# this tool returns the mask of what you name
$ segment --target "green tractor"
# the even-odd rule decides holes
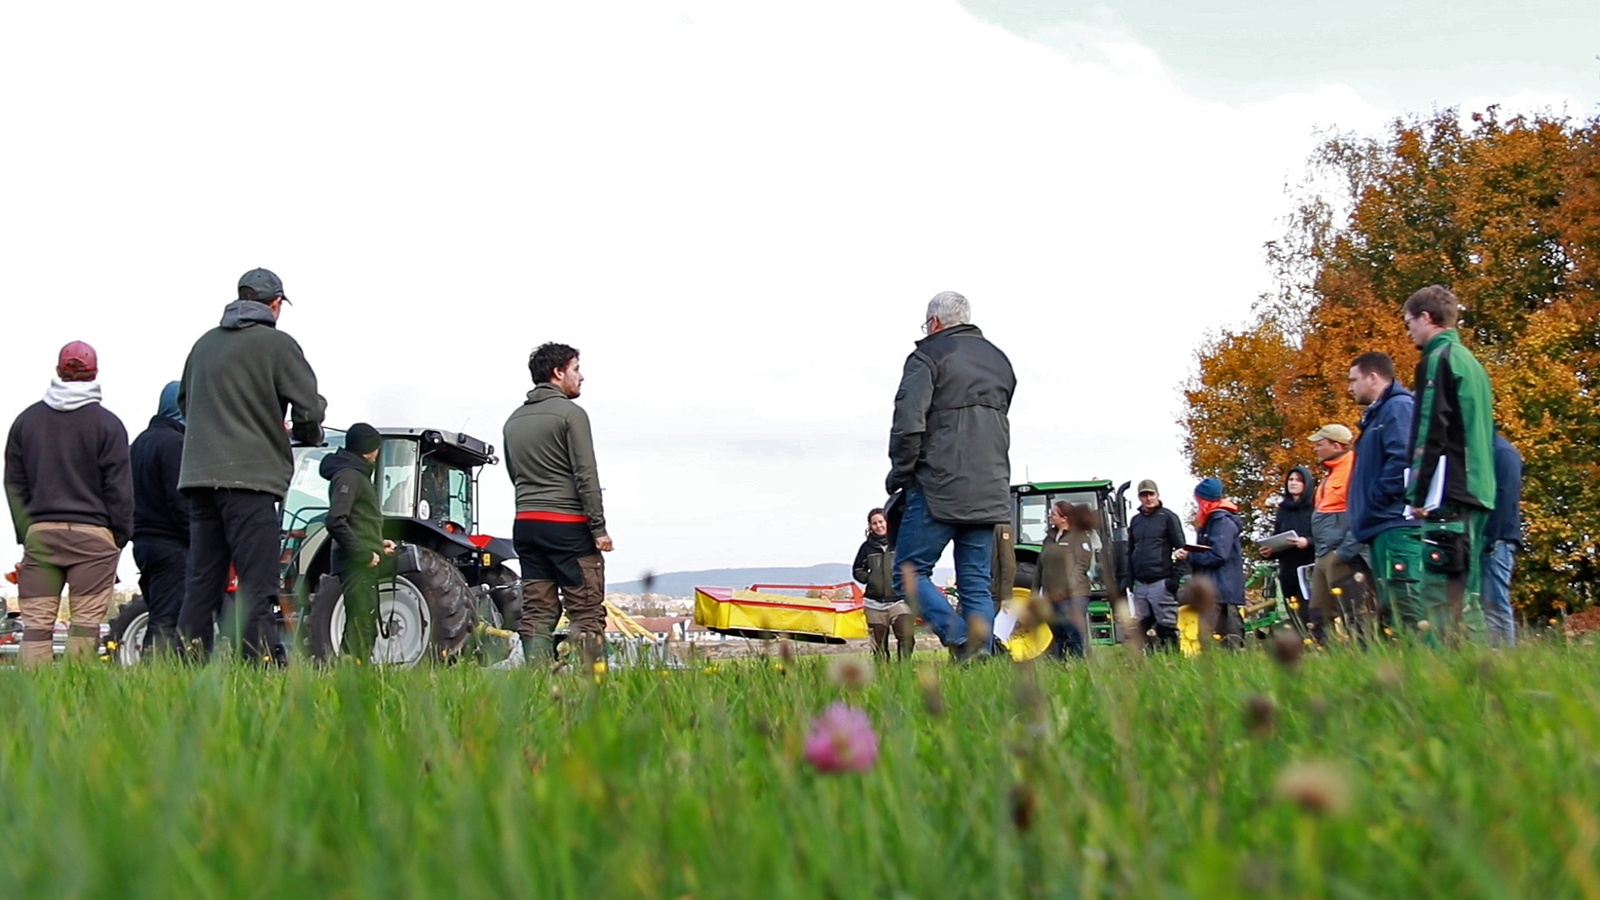
[[[450,663],[472,654],[487,663],[500,662],[518,648],[504,625],[515,625],[521,609],[520,579],[505,563],[516,558],[510,541],[481,534],[478,529],[478,476],[482,466],[497,463],[492,446],[470,436],[439,429],[378,429],[383,439],[374,473],[386,536],[402,546],[392,561],[386,561],[379,587],[379,635],[366,658],[374,664],[412,666],[426,660]],[[328,510],[328,483],[319,473],[321,461],[344,444],[344,432],[329,430],[325,446],[294,448],[294,472],[283,506],[283,535],[278,620],[286,632],[298,632],[305,650],[316,660],[331,659],[342,650],[345,611],[339,581],[329,574],[332,539],[323,524]],[[122,664],[136,663],[143,652],[149,615],[141,598],[120,610],[107,641],[108,656]]]
[[[1126,482],[1114,488],[1110,480],[1034,482],[1011,486],[1016,568],[1013,596],[1024,601],[1038,584],[1037,563],[1048,527],[1047,512],[1057,500],[1086,505],[1098,513],[1101,528],[1091,535],[1095,558],[1089,572],[1092,591],[1089,607],[1089,639],[1093,644],[1106,645],[1120,643],[1124,637],[1116,606],[1121,597],[1118,574],[1126,563],[1127,507],[1125,495],[1131,484]]]

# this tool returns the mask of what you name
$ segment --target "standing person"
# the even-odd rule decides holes
[[[1185,546],[1185,535],[1179,515],[1162,504],[1156,482],[1146,478],[1138,483],[1139,508],[1128,524],[1128,566],[1122,575],[1124,592],[1131,596],[1134,616],[1138,618],[1140,633],[1154,632],[1154,647],[1173,651],[1178,645],[1177,611],[1178,605],[1176,598],[1179,575],[1175,554]]]
[[[1198,505],[1196,540],[1196,550],[1181,548],[1176,555],[1191,564],[1195,578],[1209,578],[1217,593],[1216,607],[1206,613],[1208,621],[1202,619],[1202,629],[1221,639],[1225,647],[1236,649],[1243,646],[1243,628],[1241,610],[1245,602],[1242,542],[1242,520],[1239,516],[1237,504],[1224,498],[1224,485],[1218,478],[1208,477],[1197,484],[1194,495]]]
[[[991,595],[997,610],[1013,598],[1017,563],[1015,551],[1015,534],[1013,525],[1010,521],[995,525],[993,553],[991,561],[992,581]]]
[[[1347,634],[1364,640],[1369,617],[1363,614],[1367,604],[1363,584],[1354,577],[1361,572],[1360,544],[1350,534],[1348,512],[1351,475],[1358,456],[1349,450],[1354,440],[1350,429],[1342,424],[1327,423],[1308,436],[1315,456],[1326,471],[1322,480],[1315,490],[1312,517],[1312,539],[1314,556],[1311,600],[1322,621],[1322,639],[1326,640],[1336,618],[1340,619]]]
[[[1404,318],[1410,338],[1422,351],[1414,382],[1418,385],[1411,448],[1411,478],[1406,495],[1414,516],[1423,520],[1422,535],[1426,553],[1420,581],[1423,604],[1434,629],[1440,629],[1448,636],[1483,640],[1486,632],[1479,594],[1486,524],[1495,500],[1493,389],[1481,364],[1462,343],[1457,327],[1461,306],[1453,293],[1438,284],[1417,291],[1404,303]]]
[[[178,620],[184,597],[190,530],[188,502],[178,488],[186,426],[176,400],[181,383],[172,381],[161,392],[157,413],[130,447],[134,504],[132,555],[140,573],[139,586],[148,610],[149,623],[142,650],[159,654],[173,654],[179,651]]]
[[[613,550],[613,540],[608,536],[589,419],[583,408],[574,403],[583,384],[578,349],[552,342],[538,346],[530,355],[529,368],[535,386],[504,425],[505,462],[517,496],[513,538],[522,574],[524,601],[519,630],[528,665],[548,664],[554,658],[554,632],[564,607],[586,665],[604,659],[604,565],[601,553]]]
[[[1356,447],[1349,494],[1349,527],[1353,540],[1370,545],[1378,611],[1384,620],[1412,626],[1425,617],[1417,585],[1417,574],[1421,568],[1421,546],[1415,521],[1406,516],[1405,476],[1409,461],[1414,399],[1410,391],[1396,380],[1393,360],[1385,354],[1371,351],[1354,359],[1349,372],[1349,391],[1356,401],[1366,407],[1360,423],[1361,437]]]
[[[1009,359],[970,322],[970,302],[959,293],[943,291],[929,302],[923,327],[926,336],[907,359],[897,393],[889,446],[891,470],[887,480],[888,492],[904,489],[905,505],[899,529],[893,577],[896,595],[914,597],[921,614],[944,644],[964,660],[991,654],[994,613],[991,571],[995,525],[1010,521],[1009,406],[1017,383]],[[952,541],[961,612],[954,612],[930,579],[935,564]],[[905,565],[916,573],[913,587],[902,584]],[[969,640],[969,621],[982,633]]]
[[[1091,533],[1097,526],[1094,512],[1087,507],[1058,500],[1052,506],[1047,517],[1049,528],[1042,543],[1038,564],[1039,590],[1051,608],[1050,628],[1055,638],[1048,652],[1057,658],[1086,656],[1089,648],[1087,613],[1092,590],[1090,572],[1094,556]]]
[[[360,421],[347,430],[343,447],[323,459],[318,473],[330,482],[326,527],[335,542],[330,555],[330,571],[339,579],[345,606],[345,619],[342,654],[360,663],[370,659],[378,633],[378,576],[383,557],[394,555],[396,543],[383,537],[383,519],[372,474],[383,441],[374,426]]]
[[[1319,611],[1302,596],[1298,572],[1301,566],[1314,565],[1315,551],[1312,545],[1315,480],[1306,466],[1296,466],[1285,476],[1282,495],[1275,511],[1273,533],[1278,534],[1293,531],[1297,534],[1290,547],[1278,553],[1263,547],[1260,554],[1265,558],[1276,558],[1278,565],[1278,576],[1281,595],[1286,603],[1293,601],[1301,609],[1308,629],[1318,642],[1322,642],[1322,618]]]
[[[1496,482],[1495,504],[1486,527],[1481,594],[1490,646],[1514,647],[1516,643],[1515,615],[1509,598],[1516,554],[1522,549],[1522,525],[1520,509],[1523,461],[1517,450],[1497,429],[1494,441],[1494,462]]]
[[[69,655],[76,660],[94,656],[102,623],[112,597],[118,559],[132,532],[134,507],[127,433],[120,420],[102,406],[96,352],[87,343],[75,341],[60,349],[56,375],[42,400],[26,408],[12,424],[6,445],[5,487],[17,541],[25,547],[17,578],[23,629],[20,657],[24,666],[47,664],[53,656],[53,637],[63,586],[70,586]]]
[[[281,523],[278,508],[293,475],[292,443],[320,445],[326,401],[317,391],[317,378],[296,340],[276,327],[283,305],[290,302],[277,275],[265,269],[254,269],[240,277],[237,299],[226,306],[220,324],[197,339],[186,361],[177,403],[186,423],[179,488],[190,502],[190,550],[186,589],[177,627],[188,654],[209,657],[217,618],[233,565],[238,579],[235,613],[242,626],[242,659],[287,664],[271,614],[278,592]],[[290,409],[291,428],[286,432],[283,419]]]
[[[859,549],[852,568],[854,580],[864,585],[865,611],[874,656],[886,661],[889,657],[889,636],[891,632],[896,636],[899,659],[910,659],[915,647],[915,621],[908,604],[894,594],[892,572],[893,552],[889,545],[887,520],[883,508],[875,508],[869,512],[866,539]]]

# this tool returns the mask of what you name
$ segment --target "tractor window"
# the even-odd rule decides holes
[[[1023,496],[1019,499],[1017,532],[1015,543],[1037,545],[1043,543],[1048,529],[1047,513],[1049,500],[1045,496],[1033,494]]]
[[[295,447],[293,453],[294,466],[290,484],[283,503],[283,529],[288,530],[299,529],[325,515],[329,502],[328,492],[329,484],[319,473],[321,462],[343,444],[343,432],[327,432],[328,447]]]
[[[382,445],[377,468],[379,493],[382,512],[387,516],[406,518],[413,517],[416,506],[418,446],[416,441],[405,439],[395,440],[385,440]]]
[[[466,471],[453,467],[431,456],[422,466],[421,504],[418,508],[418,516],[439,523],[452,523],[467,531],[472,527],[471,508],[471,479]]]

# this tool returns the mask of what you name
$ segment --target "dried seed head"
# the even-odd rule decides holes
[[[1029,783],[1023,782],[1014,785],[1010,793],[1010,811],[1013,824],[1019,832],[1026,832],[1030,830],[1034,822],[1037,808],[1037,794]]]
[[[1382,661],[1374,668],[1374,677],[1377,684],[1388,689],[1397,689],[1403,684],[1403,673],[1399,666],[1391,661]]]
[[[1344,772],[1330,763],[1313,761],[1292,763],[1279,774],[1276,784],[1276,790],[1279,797],[1298,806],[1303,811],[1317,815],[1340,815],[1347,811],[1351,802],[1349,782]]]
[[[1219,596],[1215,583],[1209,578],[1205,576],[1193,576],[1188,584],[1185,597],[1185,602],[1203,616],[1208,614],[1215,610]]]
[[[1418,631],[1425,632],[1431,630],[1431,623],[1427,620],[1419,620],[1416,626]]]
[[[786,663],[792,662],[795,656],[795,652],[793,642],[787,637],[781,637],[778,641],[778,654],[780,659]]]
[[[872,681],[874,676],[874,670],[870,661],[861,657],[840,655],[830,658],[827,669],[827,677],[833,685],[852,690],[859,690]]]
[[[1271,651],[1274,659],[1284,668],[1291,671],[1297,669],[1304,651],[1304,645],[1298,634],[1289,630],[1281,630],[1274,633],[1271,646]]]
[[[922,695],[925,710],[932,716],[941,717],[946,710],[942,696],[940,677],[937,669],[928,665],[922,665],[917,670],[917,679]]]
[[[1264,740],[1272,735],[1275,725],[1276,705],[1270,697],[1258,693],[1247,698],[1245,704],[1245,724],[1252,737]]]

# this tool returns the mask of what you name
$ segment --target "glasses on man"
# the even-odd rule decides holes
[[[931,316],[921,325],[921,333],[928,336],[931,332],[931,327],[937,316]]]

